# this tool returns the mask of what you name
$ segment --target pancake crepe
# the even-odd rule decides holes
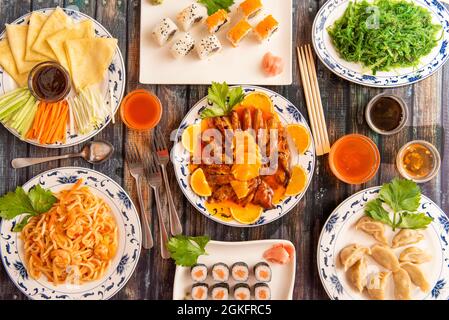
[[[88,20],[82,22],[75,24],[74,28],[70,29],[64,29],[49,37],[47,40],[48,43],[56,57],[58,62],[67,70],[70,71],[69,64],[64,46],[65,41],[70,40],[80,39],[87,38],[95,38],[95,32],[93,22]]]
[[[33,12],[30,17],[29,26],[26,43],[26,47],[25,60],[28,61],[42,62],[48,60],[46,57],[31,50],[31,48],[34,44],[44,24],[48,18],[48,16],[40,12]]]
[[[0,64],[3,68],[17,83],[21,87],[26,87],[28,74],[24,73],[20,74],[17,69],[8,41],[5,39],[0,41]]]
[[[7,38],[10,46],[10,48],[16,64],[17,70],[20,74],[23,73],[27,73],[38,63],[36,62],[25,61],[26,41],[28,29],[28,25],[11,25],[7,24],[6,27]]]
[[[98,83],[103,79],[105,73],[111,62],[115,52],[117,44],[117,39],[109,38],[93,38],[91,39],[87,39],[69,40],[65,42],[65,48],[74,85],[78,91],[83,89],[88,86]]]
[[[47,39],[59,31],[73,27],[73,20],[67,15],[66,15],[62,9],[58,7],[53,12],[48,18],[44,24],[35,42],[32,47],[33,51],[45,56],[52,60],[58,60],[51,48],[47,42]]]

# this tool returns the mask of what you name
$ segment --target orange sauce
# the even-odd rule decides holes
[[[123,101],[121,107],[121,114],[123,122],[131,129],[138,130],[148,130],[154,128],[160,121],[162,114],[162,106],[160,100],[153,94],[145,90],[136,90],[128,94]]]
[[[332,171],[339,179],[349,184],[361,184],[366,182],[373,178],[377,171],[380,165],[380,154],[378,149],[372,140],[365,136],[356,134],[353,134],[342,137],[332,146],[329,157],[329,163]]]

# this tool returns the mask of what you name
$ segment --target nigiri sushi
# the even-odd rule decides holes
[[[219,40],[215,35],[212,35],[202,39],[197,47],[197,52],[200,59],[205,59],[219,52],[222,48],[222,46]]]
[[[243,19],[230,29],[227,35],[228,40],[231,42],[234,47],[237,47],[243,38],[247,36],[247,35],[252,29],[251,25],[250,25],[246,19]]]
[[[204,8],[201,6],[195,3],[193,3],[188,7],[183,10],[178,14],[177,19],[178,22],[181,26],[184,31],[188,31],[193,25],[202,21],[205,16]]]
[[[159,25],[158,25],[153,29],[152,34],[157,43],[161,46],[165,45],[176,33],[178,29],[175,23],[169,18],[164,18]]]
[[[195,41],[191,35],[190,33],[186,32],[177,38],[173,44],[170,49],[170,51],[175,58],[181,58],[185,56],[191,51],[194,49],[195,45]]]
[[[277,20],[271,15],[269,15],[261,21],[254,29],[254,32],[256,36],[259,40],[261,42],[271,37],[272,34],[279,28],[279,24]]]
[[[263,7],[261,0],[247,0],[243,2],[242,2],[239,7],[244,16],[248,19],[255,17],[262,9]]]
[[[225,25],[230,22],[229,16],[226,10],[222,9],[220,9],[205,20],[205,23],[209,32],[209,33],[213,34],[219,31],[221,27]]]

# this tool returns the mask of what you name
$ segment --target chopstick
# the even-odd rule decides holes
[[[297,47],[298,61],[300,69],[300,73],[304,90],[306,103],[311,124],[313,137],[315,142],[316,154],[319,156],[326,154],[330,152],[330,146],[327,129],[321,98],[313,55],[310,45],[299,47]]]

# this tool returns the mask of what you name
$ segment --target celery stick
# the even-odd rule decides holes
[[[25,96],[10,102],[5,106],[3,110],[0,111],[0,121],[7,120],[22,106],[25,104],[29,97]]]
[[[22,137],[23,138],[24,138],[26,134],[30,129],[32,125],[38,109],[38,106],[40,102],[35,100],[34,104],[31,107],[28,113],[27,112],[27,117],[25,117],[23,122],[21,126],[18,130]]]

